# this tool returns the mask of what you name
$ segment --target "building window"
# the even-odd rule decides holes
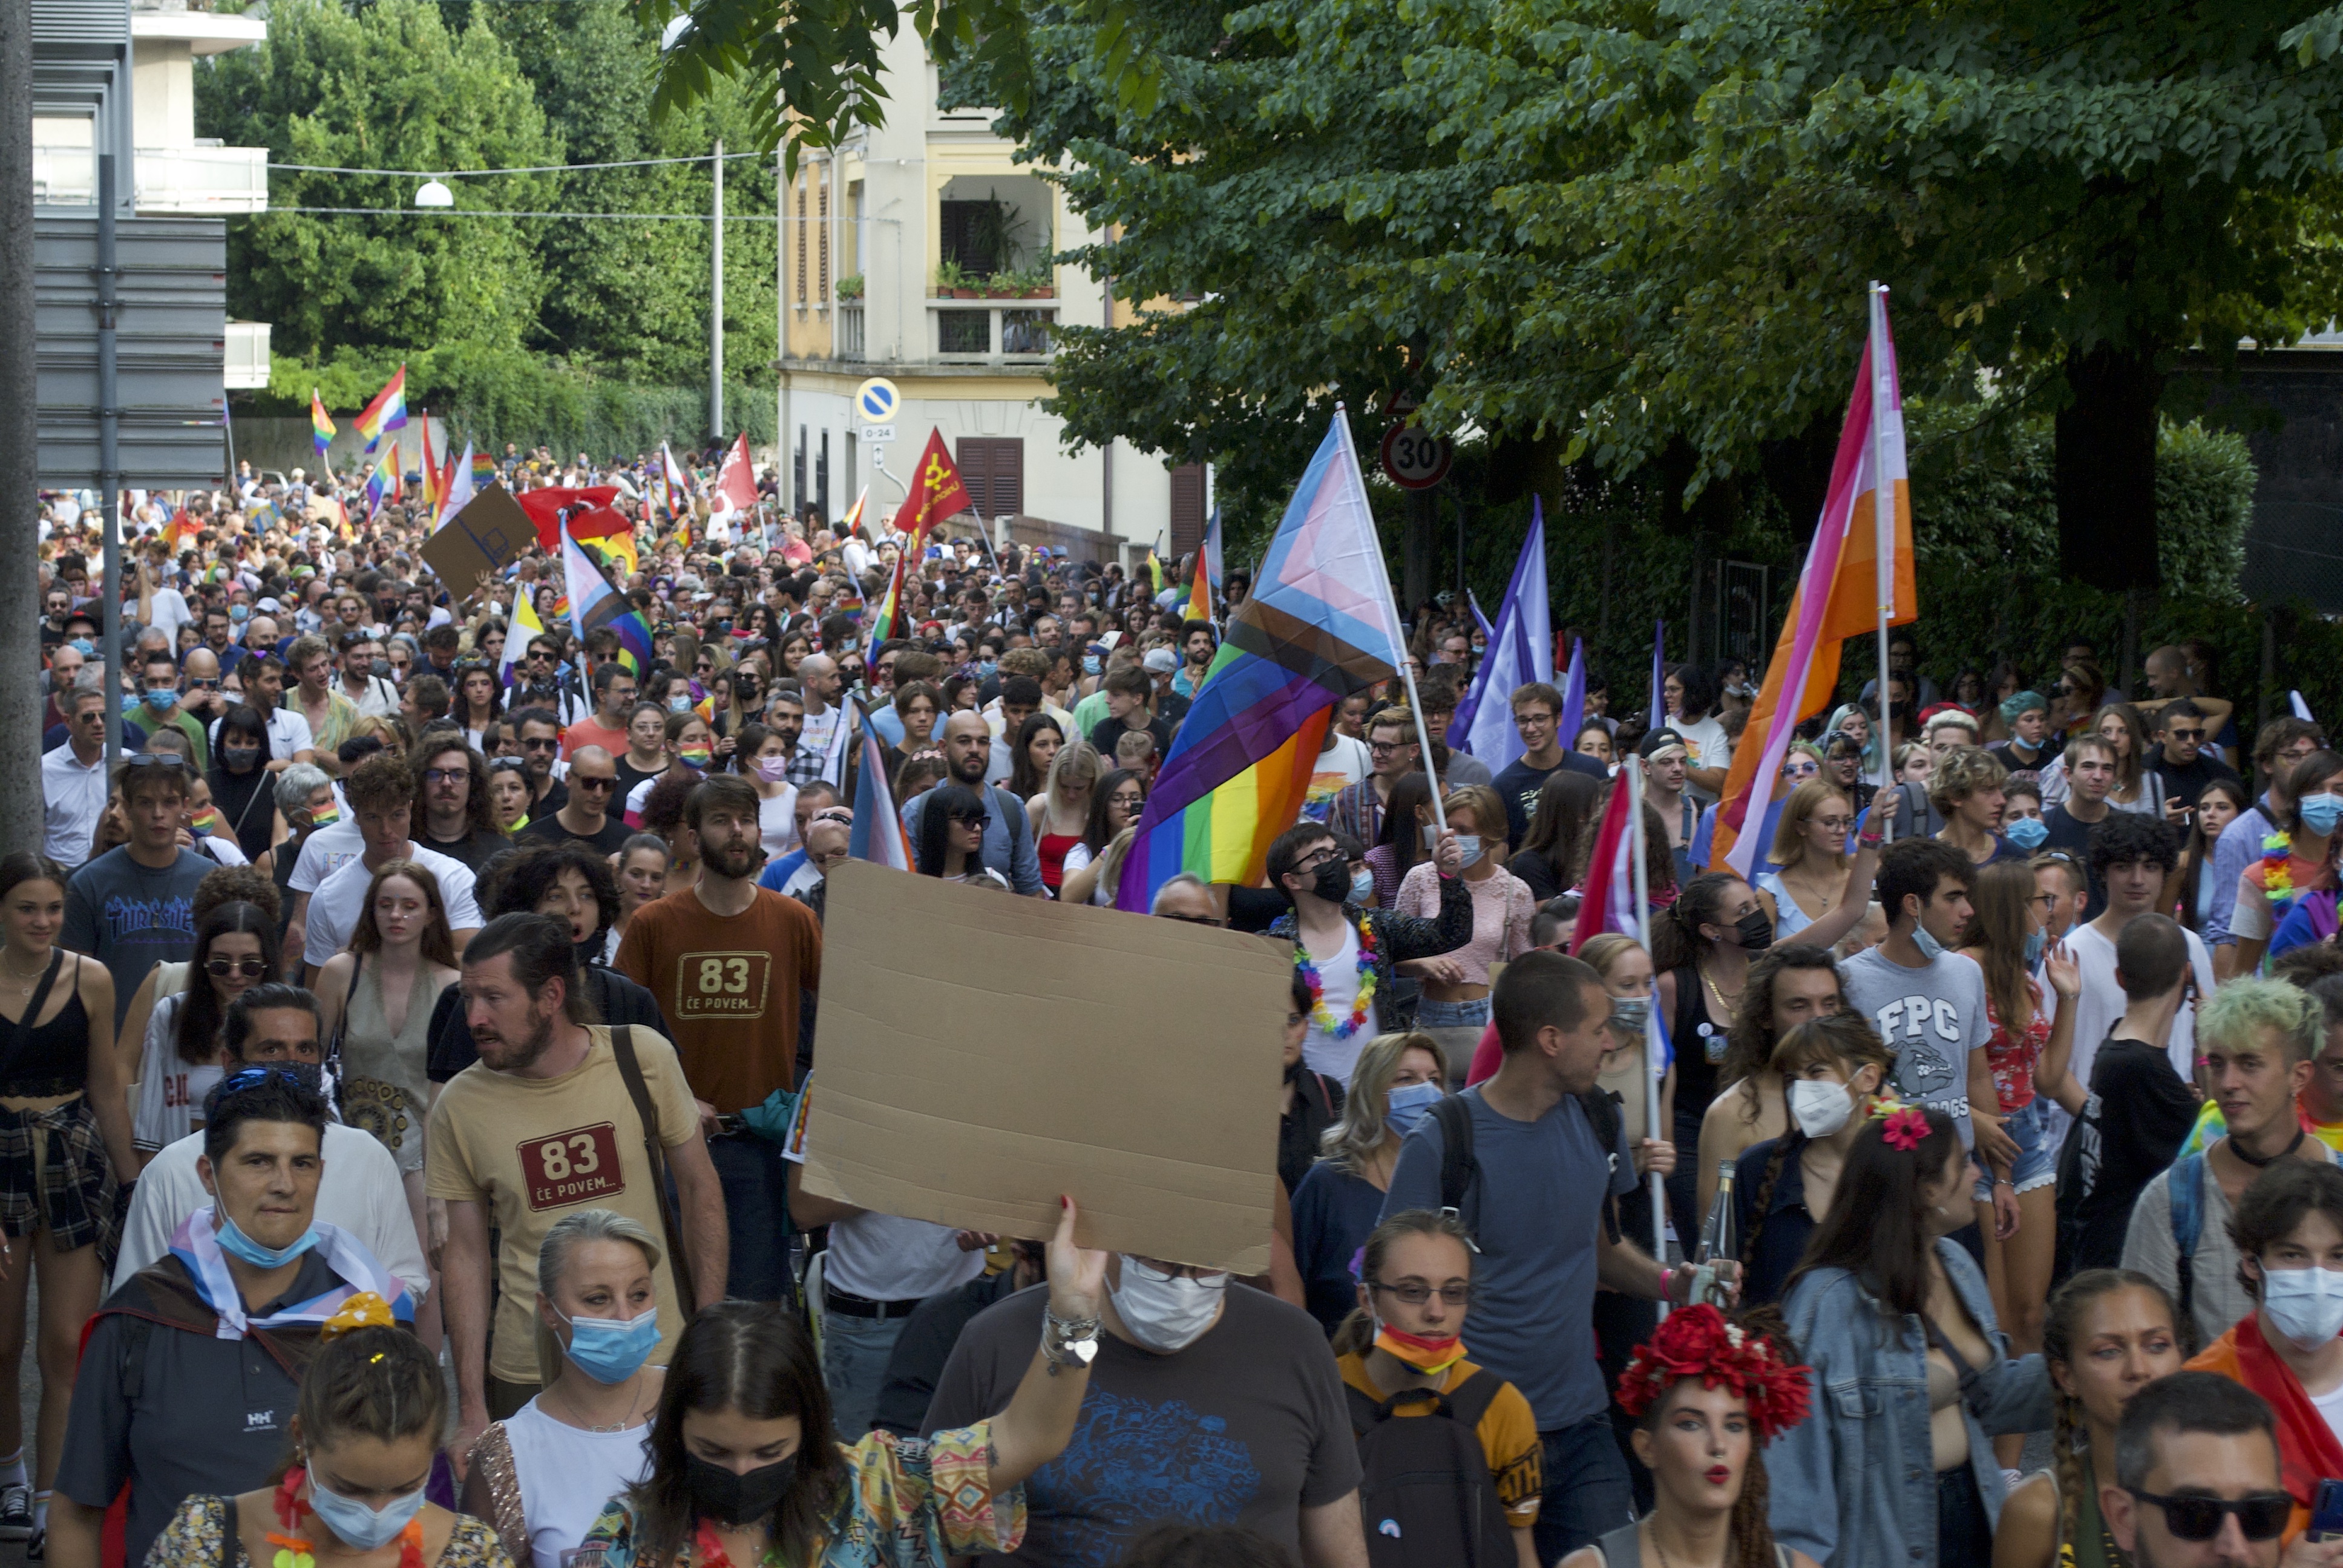
[[[983,310],[940,310],[936,312],[939,334],[939,353],[945,354],[986,355],[990,352],[990,312]]]
[[[1056,312],[1050,310],[1010,310],[1002,312],[1001,351],[1004,355],[1046,356],[1051,350],[1051,332]]]
[[[1015,437],[961,437],[955,442],[955,458],[975,509],[987,519],[1022,513],[1022,439]]]
[[[796,209],[797,227],[796,299],[799,309],[804,308],[808,301],[808,194],[805,182],[801,176],[796,193]]]

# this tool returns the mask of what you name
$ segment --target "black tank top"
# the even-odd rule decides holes
[[[1674,1100],[1675,1119],[1698,1121],[1715,1098],[1718,1066],[1724,1058],[1728,1026],[1713,1023],[1705,1003],[1704,984],[1695,962],[1687,962],[1672,972],[1675,976],[1674,1017],[1668,1021],[1677,1078]]]
[[[89,1020],[77,990],[78,968],[65,982],[74,989],[66,1003],[54,1018],[32,1030],[0,1017],[0,1097],[43,1098],[84,1091],[88,1082]],[[65,954],[60,949],[29,1000],[24,1017],[37,1018],[54,984],[57,982]]]

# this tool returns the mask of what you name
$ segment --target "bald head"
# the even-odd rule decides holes
[[[192,679],[216,679],[220,674],[220,666],[216,656],[207,648],[198,646],[186,656],[182,667],[185,674]]]
[[[964,709],[955,711],[946,721],[943,732],[943,748],[949,768],[955,780],[981,789],[990,758],[991,738],[989,724],[980,713]]]

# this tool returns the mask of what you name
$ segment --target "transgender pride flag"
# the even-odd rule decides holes
[[[1345,698],[1396,675],[1404,642],[1346,415],[1338,407],[1325,438],[1306,469],[1261,566],[1252,592],[1229,618],[1226,635],[1150,795],[1118,886],[1118,908],[1145,914],[1162,882],[1184,869],[1212,882],[1252,885],[1262,877],[1268,845],[1299,816],[1332,710]]]

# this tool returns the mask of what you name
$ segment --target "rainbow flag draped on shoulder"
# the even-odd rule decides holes
[[[1396,674],[1404,643],[1346,416],[1339,408],[1320,447],[1305,471],[1260,568],[1252,593],[1230,618],[1226,635],[1150,796],[1118,887],[1118,908],[1145,913],[1161,884],[1178,872],[1192,871],[1209,881],[1251,884],[1262,878],[1268,845],[1297,819],[1332,709],[1347,697]]]
[[[1916,619],[1910,504],[1900,392],[1884,289],[1875,286],[1871,295],[1868,337],[1845,419],[1825,504],[1798,585],[1725,782],[1708,867],[1750,877],[1762,836],[1745,828],[1764,823],[1795,726],[1828,704],[1839,680],[1843,639],[1876,631],[1884,605],[1887,625]],[[1874,500],[1884,486],[1890,500],[1884,521]]]

